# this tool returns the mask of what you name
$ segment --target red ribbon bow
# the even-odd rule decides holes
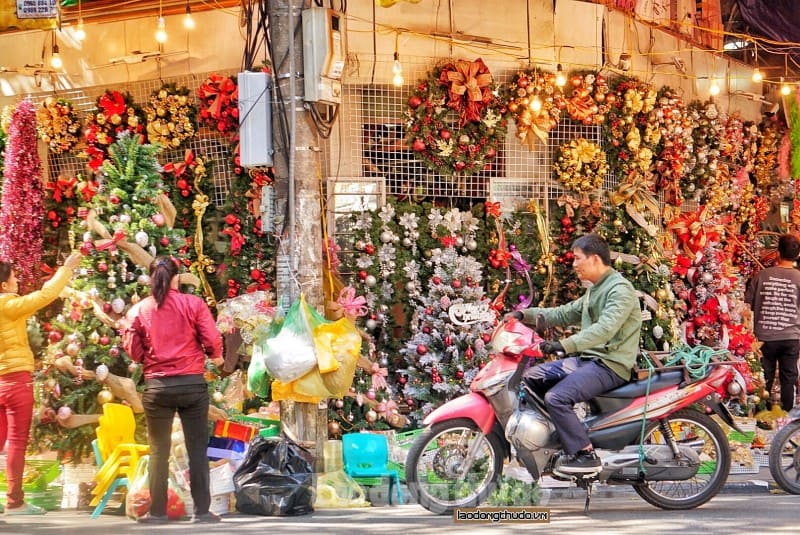
[[[195,156],[192,150],[187,148],[184,155],[184,160],[179,162],[170,162],[163,167],[164,172],[173,173],[176,178],[182,177],[186,172],[187,168],[190,169],[196,165],[195,160]]]
[[[104,113],[109,116],[114,115],[122,115],[126,109],[124,98],[118,91],[107,92],[101,96],[98,102],[98,107],[103,110]]]
[[[125,238],[127,234],[124,230],[119,229],[114,232],[112,239],[108,240],[103,240],[99,245],[95,245],[97,250],[116,250],[116,244],[121,241]]]
[[[488,68],[480,58],[473,62],[459,60],[454,64],[449,65],[441,72],[439,83],[449,84],[448,91],[449,97],[447,106],[460,113],[459,124],[461,127],[468,122],[479,122],[481,118],[481,112],[484,106],[491,101],[492,97],[490,87],[493,79]]]
[[[485,208],[486,214],[497,218],[501,217],[501,202],[485,202]]]

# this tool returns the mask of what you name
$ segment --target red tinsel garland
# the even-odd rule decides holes
[[[43,237],[44,199],[41,177],[41,163],[37,149],[37,137],[35,107],[29,99],[25,99],[17,107],[13,115],[9,129],[5,158],[2,204],[0,211],[0,228],[4,229],[0,235],[0,257],[14,264],[19,283],[19,293],[23,294],[35,289],[38,277],[37,269],[41,262]]]

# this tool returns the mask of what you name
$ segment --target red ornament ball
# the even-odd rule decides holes
[[[423,344],[419,344],[418,346],[417,344],[416,350],[417,354],[421,355],[425,355],[428,351],[428,350],[427,346]]]
[[[415,95],[414,95],[409,98],[409,106],[413,109],[415,109],[421,105],[422,101],[422,100],[419,96]]]

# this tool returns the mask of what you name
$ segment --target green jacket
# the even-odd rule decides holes
[[[580,324],[581,331],[560,341],[566,352],[599,357],[605,364],[622,378],[629,380],[636,360],[639,349],[641,322],[641,310],[636,292],[631,283],[614,269],[610,269],[594,285],[587,289],[585,294],[572,302],[554,308],[529,308],[524,311],[524,322],[534,324],[537,316],[542,313],[548,326],[566,326]]]

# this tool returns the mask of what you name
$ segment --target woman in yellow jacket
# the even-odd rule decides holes
[[[44,284],[42,289],[23,296],[18,295],[18,285],[13,266],[7,262],[0,262],[0,452],[8,441],[6,467],[7,485],[7,503],[6,514],[12,515],[29,514],[43,514],[44,510],[34,505],[25,503],[22,485],[25,456],[33,410],[33,385],[34,357],[27,338],[27,320],[36,312],[55,300],[68,283],[74,270],[81,262],[81,254],[76,252],[71,254],[52,278]]]

